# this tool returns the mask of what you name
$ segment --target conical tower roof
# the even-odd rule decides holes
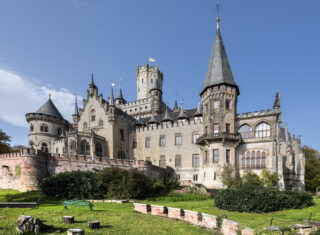
[[[179,115],[178,115],[177,119],[189,119],[189,118],[184,111],[183,104],[183,102],[181,102],[181,106]]]
[[[152,111],[152,115],[148,123],[149,124],[158,123],[158,121],[156,121],[154,113],[154,111]]]
[[[110,98],[109,103],[110,106],[115,106],[114,103],[113,89],[111,86],[111,92],[109,100]]]
[[[173,120],[170,116],[168,112],[168,108],[166,106],[166,111],[164,116],[161,121],[163,122],[166,121],[173,121]]]
[[[122,92],[122,91],[121,87],[119,90],[119,94],[117,98],[117,99],[121,99],[124,100]]]
[[[202,90],[201,94],[208,88],[213,86],[225,84],[233,86],[237,88],[238,93],[239,95],[239,90],[237,85],[234,80],[226,52],[223,41],[220,31],[219,24],[219,17],[217,20],[217,29],[213,46],[206,76],[203,90]]]
[[[203,115],[202,108],[200,101],[200,100],[199,98],[198,105],[197,109],[193,116],[195,117],[202,116]]]
[[[136,125],[139,126],[143,126],[144,124],[141,119],[141,111],[139,114],[138,120],[137,118]]]
[[[56,107],[53,103],[50,97],[49,98],[46,103],[43,104],[35,113],[48,115],[62,119],[64,119]]]
[[[75,97],[75,101],[74,114],[72,114],[79,117],[79,111],[77,101],[77,97]]]

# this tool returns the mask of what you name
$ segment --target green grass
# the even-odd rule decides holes
[[[41,204],[39,209],[0,209],[0,234],[7,235],[16,234],[17,218],[21,215],[28,215],[39,218],[46,224],[62,229],[61,234],[66,234],[66,230],[69,228],[81,228],[85,230],[85,234],[101,234],[105,235],[112,234],[126,234],[130,235],[143,234],[191,234],[212,234],[203,228],[193,226],[187,223],[138,213],[133,211],[133,205],[130,203],[121,204],[109,203],[100,203],[94,204],[93,211],[90,211],[89,208],[71,208],[65,211],[61,202],[52,202],[44,202]],[[40,193],[38,192],[32,192],[20,193],[14,190],[0,190],[0,201],[36,201]],[[102,229],[96,230],[91,230],[87,228],[87,222],[92,220],[97,220],[101,222]],[[69,225],[65,225],[61,223],[61,217],[68,215],[74,216],[76,223]]]
[[[156,201],[143,201],[149,204],[163,205],[165,206],[179,208],[196,211],[218,216],[225,215],[230,219],[239,222],[243,225],[252,228],[261,228],[269,225],[271,218],[273,218],[273,225],[278,226],[283,226],[283,227],[295,224],[299,224],[304,223],[303,220],[307,219],[312,211],[312,220],[320,220],[320,200],[314,197],[315,205],[307,208],[301,209],[293,209],[276,212],[258,214],[256,213],[248,213],[230,212],[225,210],[221,210],[214,206],[214,199],[210,199],[202,201],[175,202],[171,202],[165,201],[166,202]]]

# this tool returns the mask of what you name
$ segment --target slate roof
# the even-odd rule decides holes
[[[45,114],[48,115],[62,119],[64,119],[56,107],[53,103],[50,97],[47,102],[40,107],[35,113],[41,114]]]
[[[204,87],[201,93],[202,93],[208,88],[216,85],[220,85],[225,84],[233,86],[237,88],[239,94],[239,89],[234,81],[232,73],[226,52],[219,28],[217,28],[217,29],[214,42],[212,49],[211,55],[205,80]]]
[[[193,116],[196,112],[197,110],[198,109],[195,108],[191,109],[185,110],[185,114],[189,119],[193,118]],[[176,121],[179,115],[179,112],[168,112],[168,114],[173,121]],[[165,114],[165,113],[163,114],[159,114],[161,115],[154,116],[155,121],[160,123],[164,118]],[[149,120],[150,122],[151,117],[147,117],[145,118],[141,118],[141,122],[145,124],[148,124]]]

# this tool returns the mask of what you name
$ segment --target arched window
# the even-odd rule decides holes
[[[88,127],[86,122],[84,122],[83,125],[83,129],[85,129],[85,131]]]
[[[243,139],[253,138],[252,137],[252,128],[248,125],[244,124],[246,125],[242,125],[239,129],[238,131],[241,135]]]
[[[62,129],[60,128],[58,128],[57,133],[59,135],[61,135],[62,131]]]
[[[32,123],[30,126],[30,132],[33,132],[34,131],[34,127]]]
[[[247,158],[247,167],[250,167],[250,158]]]
[[[257,160],[256,165],[257,163],[257,167],[260,167],[260,158],[258,156]]]
[[[41,151],[46,152],[48,152],[48,147],[47,143],[42,143],[41,146]]]
[[[95,109],[92,109],[91,112],[91,122],[94,122],[95,120]]]
[[[247,157],[250,157],[250,152],[248,150],[247,155]]]
[[[251,167],[255,167],[255,158],[252,158],[251,161]]]
[[[271,130],[270,125],[266,124],[268,123],[263,122],[259,124],[258,124],[255,129],[255,137],[257,138],[261,138],[270,137],[271,133]]]
[[[80,146],[80,154],[82,154],[86,155],[90,153],[90,146],[87,140],[82,140]]]
[[[40,131],[43,132],[48,132],[48,126],[46,124],[42,124],[40,127]]]
[[[257,157],[260,157],[260,151],[257,151]]]
[[[255,151],[252,151],[252,152],[251,156],[254,157],[255,157]]]
[[[95,150],[96,156],[101,157],[102,157],[102,147],[100,143],[97,143],[95,146]]]
[[[245,158],[243,156],[242,161],[242,166],[245,167]]]
[[[99,126],[103,126],[103,120],[100,119],[99,122]]]

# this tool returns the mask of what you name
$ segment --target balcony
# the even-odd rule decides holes
[[[221,133],[216,133],[204,134],[197,139],[197,144],[201,144],[200,145],[207,143],[205,142],[216,141],[221,141],[228,140],[240,142],[242,139],[240,134],[238,133],[234,134],[236,133],[219,132]]]

